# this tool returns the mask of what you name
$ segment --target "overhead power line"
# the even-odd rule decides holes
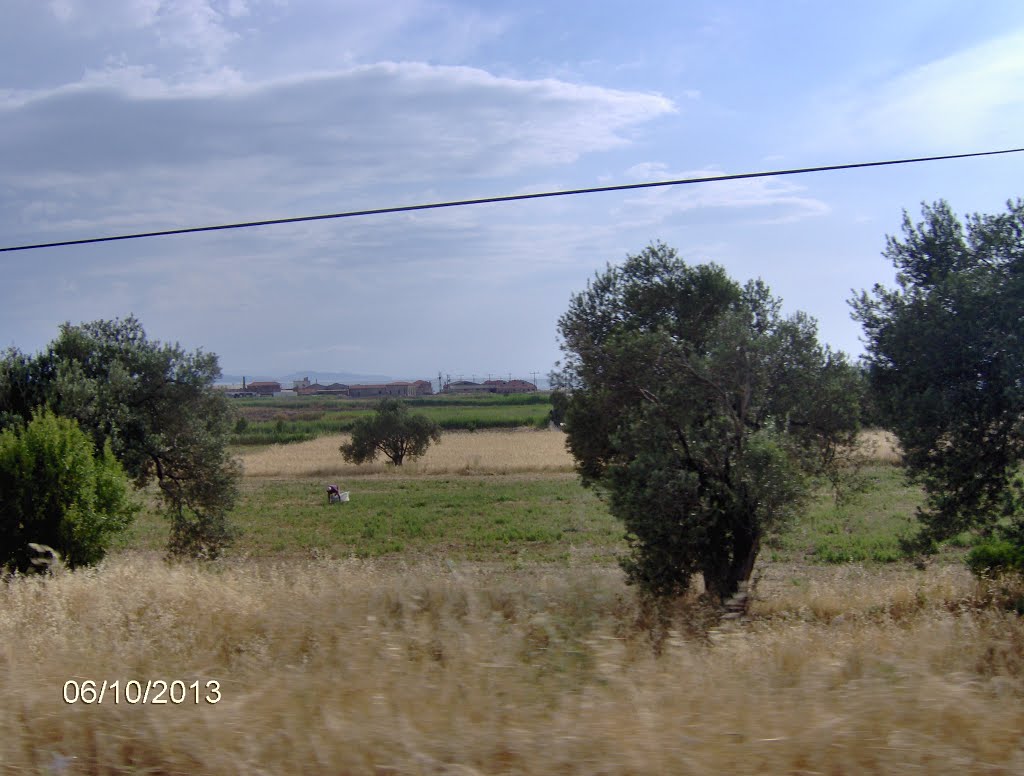
[[[1022,152],[1024,147],[1001,150],[835,165],[734,174],[584,188],[399,206],[314,215],[283,218],[97,237],[23,245],[0,248],[0,252],[9,252],[195,233],[227,230],[396,213],[576,195],[697,184],[855,169],[1008,154]]]

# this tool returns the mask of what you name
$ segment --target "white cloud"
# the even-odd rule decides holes
[[[374,186],[414,181],[453,181],[513,174],[574,162],[583,155],[624,147],[639,126],[675,110],[665,97],[554,81],[499,78],[479,69],[387,62],[348,70],[258,82],[244,82],[234,73],[224,70],[188,85],[169,85],[138,67],[88,74],[84,81],[55,89],[11,96],[0,105],[0,140],[10,160],[0,174],[12,199],[52,200],[62,204],[66,223],[83,217],[93,224],[177,221],[199,212],[225,217],[269,212],[276,206],[330,193],[336,202],[357,193],[362,204]],[[27,205],[14,215],[28,220],[34,211]]]
[[[922,151],[945,150],[981,150],[1005,143],[1019,145],[1019,131],[1024,121],[1024,31],[1017,31],[905,71],[880,82],[860,84],[857,94],[840,95],[827,101],[816,124],[826,127],[818,139],[833,148],[838,143],[855,147],[909,148]]]
[[[246,16],[250,9],[246,0],[53,0],[49,6],[54,17],[70,34],[92,38],[125,35],[149,35],[158,46],[187,54],[191,61],[206,66],[217,65],[227,48],[240,36],[232,27],[234,21]],[[137,45],[142,39],[136,37],[132,43],[128,37],[122,39],[126,45]]]
[[[806,188],[783,178],[754,178],[641,189],[631,193],[623,199],[619,212],[636,219],[635,224],[655,224],[666,220],[677,214],[698,209],[718,209],[744,212],[741,216],[747,223],[788,223],[829,213],[831,209],[824,201],[805,195]],[[711,170],[671,171],[666,164],[658,162],[644,162],[632,166],[625,173],[626,179],[637,182],[653,182],[724,176],[729,173]]]

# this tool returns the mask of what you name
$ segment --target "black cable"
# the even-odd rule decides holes
[[[372,209],[328,214],[273,219],[209,226],[185,228],[16,246],[0,248],[0,252],[9,252],[193,233],[365,216],[474,205],[584,194],[737,180],[906,164],[1006,154],[1022,152],[1024,147],[994,151],[978,152],[861,163],[857,163],[792,169],[618,185],[453,201]]]

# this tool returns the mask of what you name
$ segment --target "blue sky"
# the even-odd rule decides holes
[[[7,245],[545,190],[998,149],[1024,145],[1024,4],[1017,2],[671,2],[589,3],[292,0],[0,0],[6,24],[0,26],[0,240]],[[904,208],[917,217],[921,203],[946,198],[958,213],[995,212],[1024,192],[1024,155],[606,194],[1,254],[0,344],[35,352],[55,336],[59,323],[137,315],[152,337],[217,352],[225,373],[275,375],[311,370],[417,377],[547,373],[559,357],[556,320],[595,272],[661,239],[692,263],[718,262],[740,281],[761,276],[790,311],[803,310],[818,318],[822,341],[857,355],[861,336],[845,302],[854,290],[892,281],[893,271],[881,254],[887,234],[898,234]]]

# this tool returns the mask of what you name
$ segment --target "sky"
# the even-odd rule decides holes
[[[0,247],[121,234],[552,190],[1024,147],[1024,5],[1017,0],[826,3],[803,1],[587,2],[400,0],[0,0]],[[1024,196],[1024,154],[609,193],[14,252],[0,253],[0,346],[36,353],[56,336],[59,324],[137,316],[151,338],[219,354],[224,373],[274,377],[307,370],[429,379],[544,376],[560,358],[557,320],[594,274],[659,240],[675,248],[688,263],[719,263],[738,281],[761,277],[791,313],[802,310],[817,318],[821,340],[856,357],[864,349],[847,301],[856,290],[893,282],[893,269],[883,255],[887,235],[900,235],[904,211],[917,221],[922,203],[946,199],[958,214],[1001,212],[1009,199]]]

